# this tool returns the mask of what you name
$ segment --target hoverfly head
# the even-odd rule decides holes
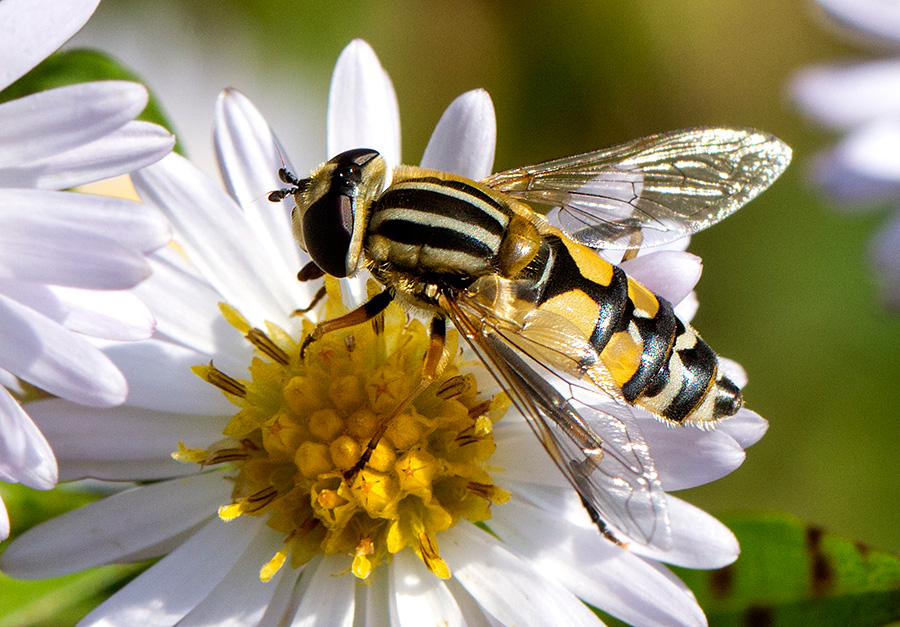
[[[331,276],[345,277],[353,273],[359,265],[364,235],[371,206],[381,191],[385,180],[386,163],[377,151],[369,149],[354,149],[339,154],[315,170],[308,179],[299,180],[288,173],[278,172],[282,179],[295,187],[270,193],[270,200],[279,200],[289,195],[294,195],[296,206],[292,211],[292,225],[293,233],[300,247],[307,252],[318,267]]]

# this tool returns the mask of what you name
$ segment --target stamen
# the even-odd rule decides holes
[[[461,395],[473,387],[474,383],[474,378],[469,375],[459,375],[449,379],[439,386],[436,395],[443,400],[447,400]]]
[[[260,580],[263,582],[268,582],[282,567],[287,557],[287,548],[282,548],[270,561],[266,563],[260,571]]]
[[[512,495],[508,492],[503,490],[492,484],[488,484],[470,481],[466,485],[466,489],[471,493],[484,499],[499,504],[507,502]]]
[[[417,535],[418,543],[418,551],[428,570],[441,579],[449,579],[450,575],[449,569],[445,561],[440,557],[437,545],[432,534],[422,531]]]
[[[372,541],[368,536],[364,536],[360,540],[354,553],[354,557],[351,569],[355,576],[361,579],[366,579],[371,573],[373,565],[368,556],[374,553],[374,545]]]
[[[250,451],[243,448],[227,448],[216,450],[210,453],[204,465],[215,465],[223,463],[231,463],[241,461],[245,461],[249,459],[251,455]]]
[[[242,498],[234,499],[233,503],[219,508],[219,516],[224,520],[229,521],[243,514],[252,514],[258,512],[274,501],[278,496],[278,490],[272,486],[268,486],[254,493]]]
[[[470,418],[474,420],[479,417],[486,414],[490,407],[491,403],[488,401],[483,401],[476,404],[469,409],[468,414]]]
[[[269,338],[268,334],[257,328],[252,328],[245,336],[251,343],[265,354],[278,363],[282,365],[289,365],[289,356]]]
[[[239,381],[225,374],[216,368],[211,361],[206,367],[200,366],[195,366],[191,368],[194,373],[220,389],[224,392],[245,399],[247,390],[245,385]]]
[[[273,501],[278,495],[277,489],[273,486],[269,486],[269,487],[252,494],[243,501],[252,507],[245,508],[245,512],[250,513],[260,510]]]

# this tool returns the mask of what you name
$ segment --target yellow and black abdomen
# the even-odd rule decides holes
[[[601,259],[596,252],[569,240],[551,228],[544,236],[545,248],[540,293],[536,303],[539,308],[553,311],[575,323],[589,340],[605,370],[609,373],[626,401],[646,408],[658,415],[674,422],[708,422],[735,414],[741,405],[740,390],[720,370],[716,354],[692,329],[677,318],[670,303],[628,277],[622,269]]]

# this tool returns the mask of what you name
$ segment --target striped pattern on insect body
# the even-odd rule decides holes
[[[270,194],[272,201],[294,196],[294,235],[313,260],[301,275],[344,277],[366,267],[386,290],[344,317],[319,323],[307,343],[332,330],[358,324],[379,314],[392,299],[432,315],[432,349],[423,369],[422,388],[433,381],[440,362],[446,318],[454,324],[509,395],[580,496],[600,529],[612,539],[666,547],[670,540],[668,516],[652,460],[635,422],[603,411],[584,397],[601,394],[625,406],[636,405],[669,423],[708,425],[738,412],[742,403],[739,388],[722,373],[716,353],[674,313],[672,306],[597,254],[599,249],[635,249],[668,243],[723,219],[772,183],[790,161],[790,149],[774,137],[748,129],[700,128],[649,137],[604,150],[495,174],[478,182],[447,173],[400,165],[390,173],[378,152],[362,148],[339,154],[302,180],[282,170],[280,178],[293,186]],[[532,209],[532,203],[553,208],[546,217]]]

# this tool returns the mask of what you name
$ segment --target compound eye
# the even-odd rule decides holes
[[[316,265],[328,274],[335,277],[346,277],[352,270],[348,265],[348,256],[353,233],[354,222],[352,198],[338,190],[331,190],[310,206],[303,216],[303,227],[304,241],[307,251]]]

